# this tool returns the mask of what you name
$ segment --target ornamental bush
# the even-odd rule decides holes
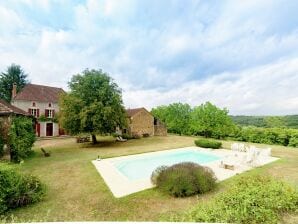
[[[214,174],[212,170],[207,167],[203,167],[195,163],[189,162],[183,162],[185,163],[181,163],[168,167],[160,167],[155,170],[152,175],[152,181],[161,191],[173,196],[178,197],[184,197],[207,192],[215,188],[216,183],[216,179]]]
[[[31,175],[25,175],[18,172],[13,168],[9,165],[5,164],[0,164],[0,214],[2,214],[6,211],[10,209],[24,206],[41,200],[45,193],[45,189],[43,184],[39,180],[39,179]]]
[[[196,146],[206,148],[210,148],[217,149],[221,147],[222,145],[222,143],[218,141],[205,139],[199,139],[194,141]]]
[[[237,223],[278,223],[282,214],[292,212],[298,211],[298,191],[292,186],[286,183],[267,176],[263,176],[257,175],[258,176],[245,177],[241,178],[226,191],[207,203],[198,205],[190,211],[181,216],[173,217],[173,221],[194,222],[202,222]]]
[[[19,162],[22,159],[27,157],[32,151],[33,150],[31,150],[36,138],[33,128],[32,121],[31,119],[24,117],[15,117],[12,122],[9,132],[9,144],[11,156],[11,160],[15,162]]]

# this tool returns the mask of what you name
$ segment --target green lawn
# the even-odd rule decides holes
[[[166,217],[172,213],[184,211],[190,208],[197,203],[202,203],[227,188],[236,181],[237,176],[220,183],[214,192],[199,197],[179,198],[174,198],[164,195],[153,189],[146,190],[123,198],[115,199],[101,177],[90,162],[98,156],[105,158],[138,153],[168,149],[189,146],[193,146],[194,137],[190,137],[169,135],[168,137],[154,137],[132,140],[125,142],[114,142],[105,137],[104,142],[94,146],[87,144],[76,144],[74,138],[46,140],[38,141],[35,148],[36,154],[19,166],[22,171],[36,175],[47,185],[47,196],[42,202],[12,211],[7,215],[9,221],[123,221],[127,220],[132,221],[157,221]],[[262,173],[266,175],[272,175],[290,182],[298,186],[298,149],[279,146],[271,146],[273,149],[273,155],[282,158],[279,161],[240,175],[249,175],[252,173]],[[40,147],[44,147],[47,151],[51,151],[51,157],[45,158],[40,151]],[[297,221],[297,216],[287,216],[287,222],[289,223]],[[231,142],[223,141],[223,148],[230,148]]]

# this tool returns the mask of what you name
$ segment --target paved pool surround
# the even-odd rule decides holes
[[[104,180],[115,197],[118,198],[126,196],[130,194],[154,187],[154,186],[151,182],[150,178],[146,178],[137,180],[130,180],[117,169],[114,164],[120,161],[131,159],[135,159],[142,158],[145,156],[150,156],[162,154],[166,154],[170,152],[173,152],[189,150],[195,150],[199,152],[208,153],[219,157],[224,158],[235,155],[236,152],[234,151],[223,149],[218,149],[214,150],[197,147],[186,147],[184,148],[180,148],[168,150],[138,154],[134,155],[124,156],[92,161],[97,170]],[[234,170],[225,169],[220,167],[221,159],[214,161],[208,162],[201,165],[209,167],[214,171],[215,175],[219,181],[221,181],[254,168],[250,166],[246,165],[237,165]],[[259,162],[259,167],[264,165],[279,160],[275,157],[263,157]],[[246,154],[243,152],[237,152],[238,156],[243,156]]]

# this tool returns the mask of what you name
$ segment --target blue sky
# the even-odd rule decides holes
[[[144,106],[149,109],[156,106],[176,102],[185,102],[195,106],[209,100],[221,107],[227,107],[232,114],[298,114],[298,1],[242,0],[227,1],[203,0],[199,1],[181,0],[172,1],[100,0],[73,1],[69,0],[9,0],[0,0],[0,71],[4,71],[12,63],[20,64],[28,74],[32,83],[58,86],[67,89],[67,83],[72,76],[87,68],[100,68],[111,75],[122,89],[124,102],[127,107],[139,107]]]

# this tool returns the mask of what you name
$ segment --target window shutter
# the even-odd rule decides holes
[[[39,117],[39,109],[37,109],[37,117]]]
[[[29,107],[28,112],[31,116],[32,112],[30,108]]]
[[[49,114],[47,109],[45,109],[45,117],[48,117]]]
[[[54,119],[55,114],[55,110],[52,110],[52,116]]]

